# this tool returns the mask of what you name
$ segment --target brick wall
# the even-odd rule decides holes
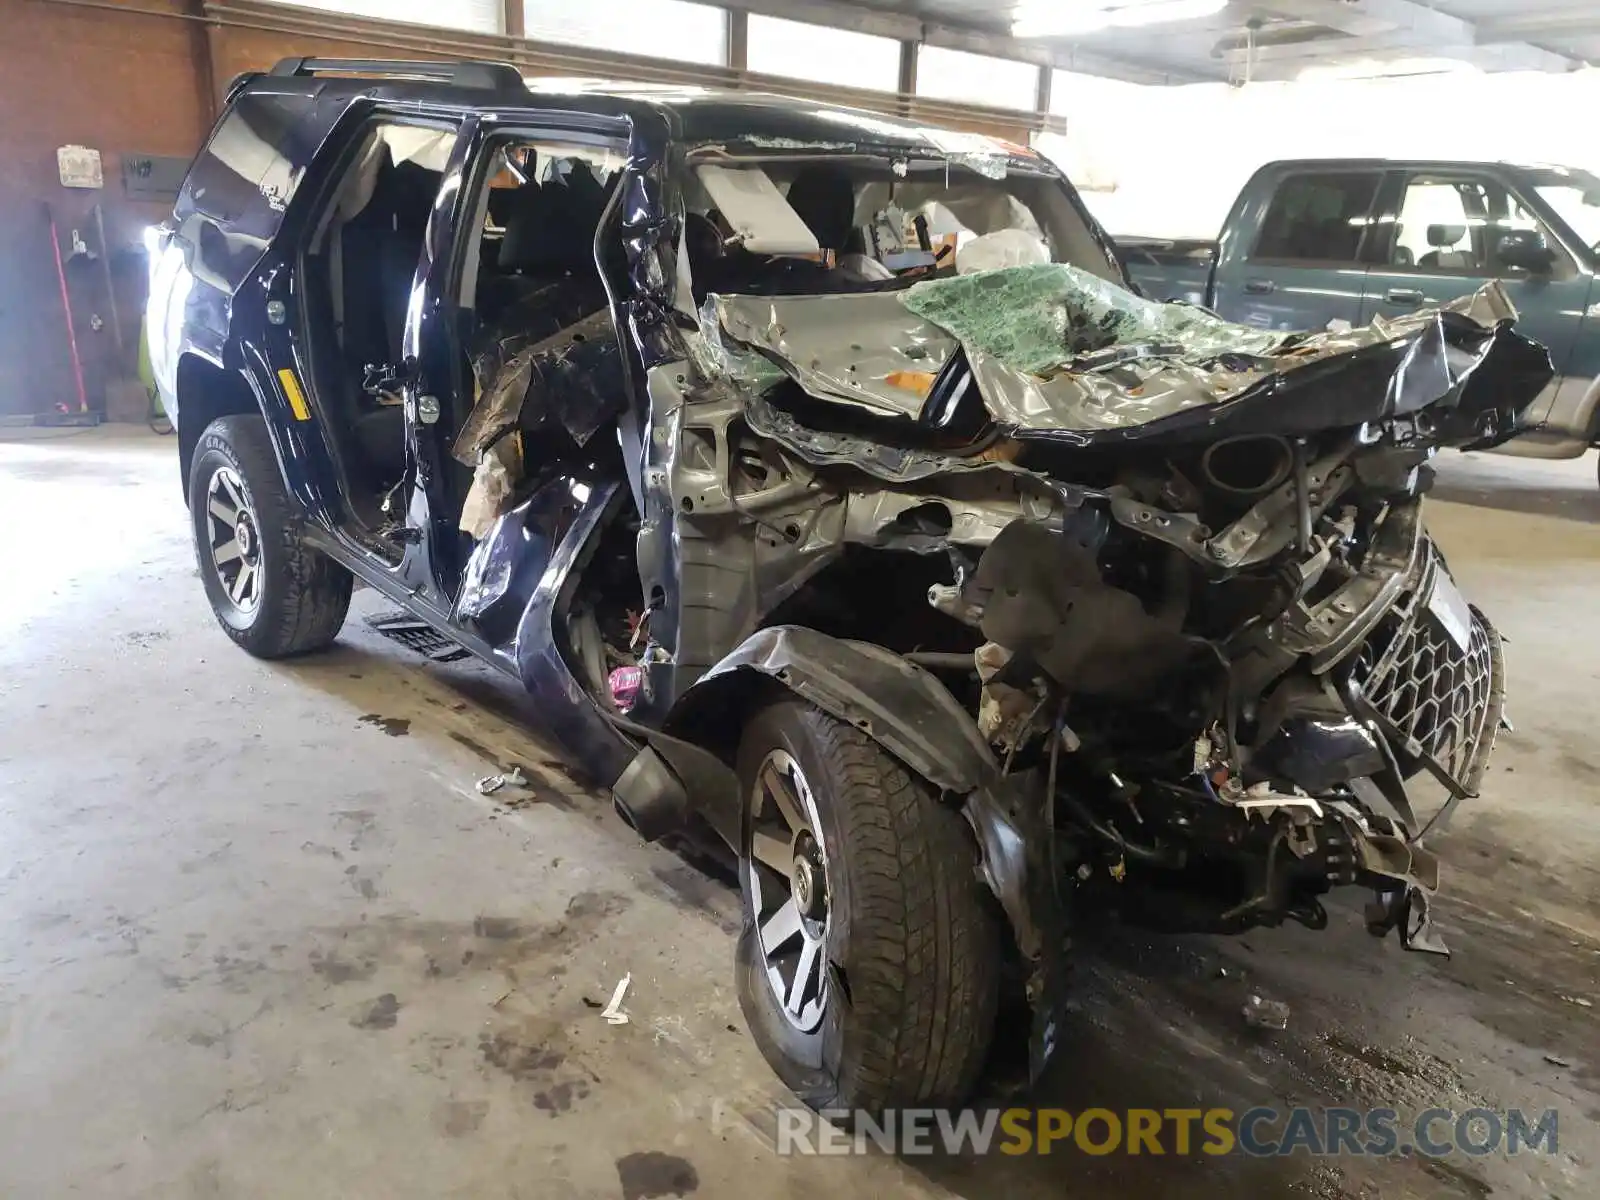
[[[192,155],[212,123],[216,91],[241,70],[264,67],[290,53],[370,54],[371,48],[260,30],[218,29],[180,15],[198,8],[184,0],[94,0],[105,7],[69,5],[55,0],[0,0],[0,415],[47,412],[59,403],[78,404],[62,301],[51,243],[49,215],[54,215],[61,242],[79,352],[91,408],[102,408],[107,379],[134,371],[144,292],[143,228],[170,215],[166,204],[128,200],[121,183],[122,154]],[[100,150],[106,187],[97,191],[60,186],[56,148],[73,142]],[[70,258],[72,230],[95,252],[101,250],[92,209],[102,205],[112,281],[100,259]],[[125,346],[120,357],[114,344],[110,289],[114,288]]]
[[[205,37],[202,26],[170,17],[66,6],[34,0],[0,0],[0,321],[0,413],[45,412],[58,402],[77,403],[46,206],[53,212],[67,256],[75,228],[88,246],[99,250],[92,208],[101,203],[130,365],[137,343],[142,261],[128,249],[139,245],[142,227],[163,218],[162,206],[126,201],[119,181],[121,153],[191,155],[210,120],[209,98],[196,68],[196,49]],[[120,365],[114,348],[105,264],[79,257],[65,264],[91,405],[99,402],[107,376]],[[101,150],[107,186],[99,192],[60,186],[55,148],[72,142]],[[140,0],[141,7],[180,12],[183,0]],[[105,323],[100,333],[90,327],[95,315]]]

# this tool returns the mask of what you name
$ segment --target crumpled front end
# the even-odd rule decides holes
[[[1426,914],[1440,869],[1424,838],[1479,786],[1504,708],[1501,642],[1487,619],[1464,599],[1420,517],[1437,449],[1504,441],[1552,373],[1546,353],[1514,331],[1515,311],[1497,284],[1447,307],[1342,333],[1280,333],[1237,327],[1189,306],[1152,304],[1067,266],[1047,263],[921,283],[907,289],[848,296],[710,296],[685,362],[651,372],[650,504],[639,542],[646,580],[677,572],[683,598],[650,615],[651,692],[669,722],[702,677],[758,628],[795,627],[893,652],[950,694],[950,739],[988,747],[988,763],[951,794],[972,821],[984,871],[1030,964],[1037,1065],[1048,1054],[1060,998],[1062,937],[1070,922],[1104,910],[1165,929],[1229,933],[1291,920],[1319,929],[1329,920],[1320,898],[1336,886],[1370,889],[1369,927],[1438,950]],[[1438,780],[1450,799],[1436,816],[1417,813],[1407,783],[1422,774]],[[915,738],[895,736],[893,713],[872,711],[879,740],[915,767]]]

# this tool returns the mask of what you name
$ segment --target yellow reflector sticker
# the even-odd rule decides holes
[[[311,420],[311,412],[295,374],[290,368],[279,369],[278,375],[294,417],[301,422]]]

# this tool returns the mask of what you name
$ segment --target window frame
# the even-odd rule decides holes
[[[1471,280],[1500,278],[1510,282],[1542,280],[1553,282],[1567,281],[1577,277],[1580,269],[1561,236],[1543,214],[1544,206],[1529,199],[1515,181],[1496,171],[1448,164],[1437,168],[1417,167],[1391,172],[1391,181],[1386,187],[1387,201],[1376,225],[1382,232],[1372,244],[1374,256],[1373,269],[1388,274],[1415,276],[1439,276]],[[1470,183],[1499,190],[1506,202],[1518,205],[1536,221],[1553,255],[1550,272],[1539,274],[1519,268],[1503,268],[1481,265],[1469,268],[1424,267],[1417,263],[1409,266],[1390,262],[1399,233],[1399,219],[1409,190],[1419,180],[1447,184]]]
[[[1255,236],[1245,261],[1251,264],[1276,267],[1315,269],[1360,267],[1369,263],[1372,233],[1379,210],[1385,182],[1385,171],[1369,166],[1350,166],[1330,165],[1296,168],[1284,172],[1273,179],[1271,193],[1261,211]],[[1278,199],[1289,184],[1297,180],[1331,176],[1372,176],[1373,188],[1366,212],[1366,222],[1360,235],[1354,258],[1302,258],[1260,254],[1260,247],[1267,233],[1268,220]]]
[[[480,272],[481,235],[489,197],[489,171],[497,150],[510,143],[543,141],[549,143],[618,150],[624,161],[620,186],[627,187],[631,130],[628,119],[564,109],[510,113],[480,122],[469,151],[461,184],[462,200],[454,255],[447,269],[442,290],[456,310],[458,323],[470,313],[476,320],[476,290]]]

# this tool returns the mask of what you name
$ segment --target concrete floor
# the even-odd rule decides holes
[[[1036,1101],[1075,1108],[1296,1103],[1561,1109],[1558,1155],[1444,1163],[1166,1158],[781,1159],[769,1148],[774,1106],[785,1096],[745,1036],[730,985],[735,896],[664,849],[641,846],[598,799],[567,780],[480,668],[432,666],[379,639],[354,614],[334,653],[284,666],[251,661],[214,628],[193,564],[170,438],[97,432],[0,446],[0,912],[0,1196],[214,1197],[749,1197],[906,1195],[920,1197],[1581,1197],[1600,1191],[1600,1010],[1573,1002],[1600,999],[1600,787],[1593,733],[1600,672],[1594,598],[1600,585],[1600,500],[1592,461],[1549,465],[1490,458],[1446,461],[1433,523],[1467,591],[1509,634],[1513,717],[1487,789],[1440,847],[1452,866],[1440,922],[1457,955],[1446,963],[1369,940],[1348,905],[1322,935],[1294,928],[1232,941],[1156,939],[1107,930],[1085,947],[1073,1024]],[[476,794],[474,779],[515,760],[538,774],[532,801],[516,808]],[[1238,1007],[1254,991],[1292,1004],[1287,1033],[1247,1030]],[[629,1025],[609,1026],[594,1008],[627,971]],[[356,614],[384,607],[367,591]]]

